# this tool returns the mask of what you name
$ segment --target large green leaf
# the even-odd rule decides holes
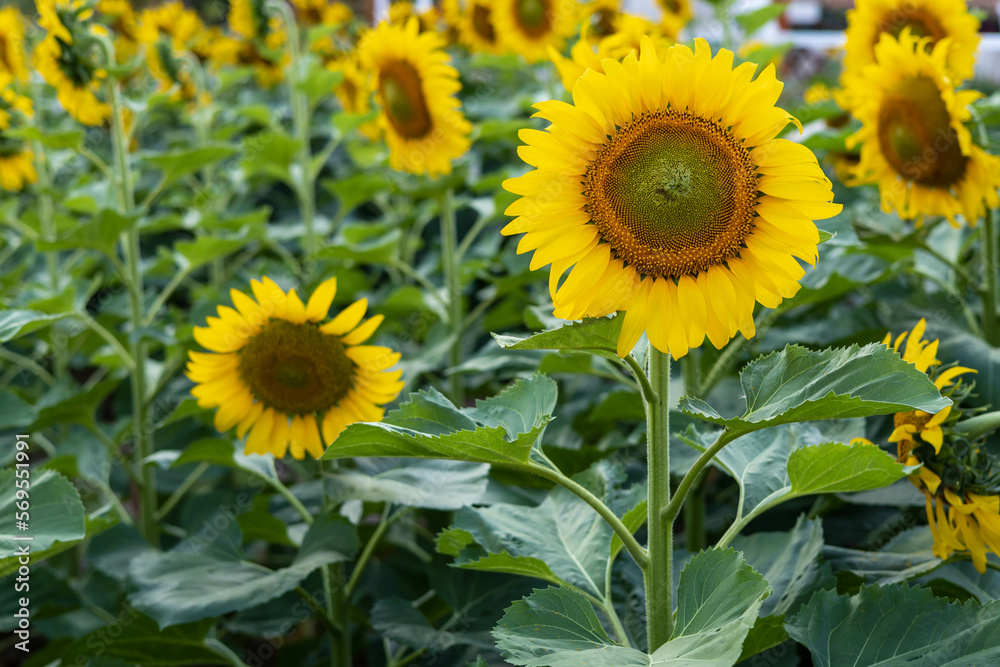
[[[390,459],[361,459],[358,464],[363,470],[341,469],[325,475],[329,498],[333,503],[352,499],[370,502],[387,502],[414,507],[444,510],[454,510],[479,502],[487,488],[489,465],[457,461],[405,461]]]
[[[476,633],[442,630],[434,627],[410,602],[398,597],[390,597],[378,601],[373,607],[370,614],[372,626],[382,637],[412,648],[440,652],[457,645],[470,645],[482,648],[491,648],[488,633]]]
[[[585,351],[618,361],[617,343],[623,320],[619,316],[609,318],[588,318],[580,322],[570,323],[558,329],[538,333],[525,338],[493,334],[498,344],[507,349],[516,350],[570,350]]]
[[[70,313],[61,313],[51,314],[25,309],[7,309],[0,312],[0,343],[4,343],[48,325],[57,320],[67,317]]]
[[[732,549],[704,551],[692,558],[681,574],[677,595],[678,603],[675,632],[671,640],[651,654],[617,645],[608,637],[591,605],[584,597],[570,590],[551,588],[538,591],[509,607],[494,632],[498,647],[508,662],[527,667],[575,667],[579,665],[592,665],[598,667],[686,667],[696,664],[705,667],[732,667],[739,657],[744,638],[757,617],[762,601],[769,592],[767,582]]]
[[[838,595],[835,590],[818,593],[795,615],[785,623],[791,637],[808,647],[816,667],[839,667],[843,665],[863,665],[870,667],[978,667],[1000,662],[1000,601],[992,601],[982,606],[972,602],[961,605],[937,598],[927,589],[902,585],[863,587],[855,596]]]
[[[935,413],[951,404],[950,400],[942,397],[927,375],[881,343],[814,351],[794,345],[751,362],[739,375],[748,408],[741,417],[724,418],[703,400],[687,397],[682,398],[679,405],[681,411],[739,432],[755,430],[769,426],[802,421],[870,416],[915,410]]]
[[[66,649],[62,655],[63,665],[98,664],[86,658],[99,658],[116,659],[124,663],[156,667],[195,665],[232,664],[222,653],[206,645],[206,635],[213,622],[197,622],[160,629],[154,620],[126,606],[112,625],[100,628],[82,637]]]
[[[785,424],[747,434],[736,439],[718,453],[714,461],[740,483],[740,493],[735,524],[737,531],[754,517],[779,504],[805,495],[861,491],[887,486],[906,475],[907,469],[878,447],[824,442],[825,436],[811,424]],[[718,432],[706,432],[691,427],[679,438],[699,450],[705,450],[715,441]]]
[[[556,487],[538,507],[498,503],[487,507],[462,509],[457,513],[451,528],[443,537],[450,546],[439,550],[458,556],[455,564],[465,568],[509,572],[539,577],[550,581],[567,582],[599,598],[604,596],[612,530],[595,510],[574,494],[561,487]]]
[[[208,144],[194,147],[159,153],[148,153],[142,156],[143,160],[162,172],[162,177],[165,181],[165,185],[170,185],[187,175],[192,174],[210,165],[233,155],[237,152],[236,148],[227,144]]]
[[[17,478],[14,469],[0,470],[0,560],[0,570],[6,570],[11,561],[16,561],[15,553],[19,547],[27,546],[33,554],[38,554],[58,543],[73,543],[83,539],[86,534],[86,515],[78,492],[70,481],[53,470],[21,468],[29,472],[29,478]],[[27,511],[26,530],[19,530],[15,514]],[[28,489],[18,489],[14,483],[28,479]],[[27,501],[27,510],[23,510],[16,505]],[[24,491],[25,498],[18,499],[17,491]],[[32,538],[29,540],[15,540],[14,536]]]
[[[933,539],[929,529],[925,526],[918,526],[902,532],[876,551],[867,551],[835,546],[825,546],[824,555],[836,571],[850,572],[867,583],[884,585],[898,583],[934,572],[942,567],[943,561],[933,553]]]
[[[82,248],[84,247],[94,249],[108,256],[117,258],[116,245],[123,233],[136,223],[136,216],[124,216],[111,209],[102,209],[90,219],[52,242],[38,241],[37,245],[39,249],[45,251]]]
[[[302,546],[291,565],[279,570],[273,570],[244,559],[241,548],[242,538],[237,522],[231,520],[223,531],[217,531],[208,524],[211,535],[195,535],[179,544],[170,551],[146,553],[134,559],[129,570],[130,599],[133,605],[165,627],[217,616],[236,610],[248,608],[275,598],[297,587],[312,572],[323,565],[349,560],[357,550],[358,540],[353,527],[343,519],[321,516],[311,524],[303,540]]]
[[[362,423],[350,425],[327,449],[322,458],[329,459],[370,456],[448,459],[519,466],[527,465],[532,447],[552,415],[541,409],[554,403],[555,384],[543,375],[538,374],[518,381],[498,396],[479,402],[475,408],[459,409],[435,390],[413,394],[408,402],[390,414],[380,423]]]

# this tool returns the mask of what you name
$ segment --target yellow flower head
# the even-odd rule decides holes
[[[12,6],[0,9],[0,90],[15,81],[25,84],[28,80],[28,74],[24,44],[24,24],[22,16],[16,7]]]
[[[662,10],[661,26],[665,34],[674,39],[676,39],[679,33],[691,19],[693,15],[691,3],[691,0],[657,0]]]
[[[438,35],[428,32],[420,33],[417,18],[411,18],[404,27],[383,22],[362,37],[358,50],[361,67],[369,74],[380,112],[378,121],[390,150],[390,165],[397,170],[433,176],[450,173],[452,160],[464,154],[469,148],[471,126],[462,114],[459,100],[454,96],[461,88],[457,70],[448,64],[449,58]]]
[[[860,160],[856,172],[857,184],[878,183],[883,209],[887,212],[894,210],[903,218],[920,220],[927,215],[943,215],[955,226],[960,215],[971,226],[983,215],[986,208],[1000,205],[997,190],[1000,185],[1000,158],[989,154],[974,144],[965,123],[972,116],[968,105],[982,95],[976,91],[956,90],[947,68],[947,58],[954,43],[945,37],[928,50],[929,38],[916,38],[906,28],[897,40],[884,32],[875,50],[877,62],[863,67],[853,75],[845,77],[845,88],[837,100],[847,106],[862,124],[861,129],[847,140],[848,149],[861,145]]]
[[[89,21],[93,13],[89,6],[77,0],[37,0],[41,23],[49,32],[34,49],[34,64],[45,80],[56,89],[58,100],[70,115],[83,125],[100,125],[111,115],[110,107],[100,100],[102,84],[107,75],[106,71],[98,64],[99,50],[85,40],[77,39],[86,35],[101,36],[107,33],[103,26],[98,26]]]
[[[37,174],[33,163],[34,157],[32,152],[22,142],[9,139],[0,132],[0,189],[12,192],[20,191],[26,184],[37,182]]]
[[[367,114],[371,110],[370,93],[365,76],[358,64],[356,54],[352,54],[327,64],[328,69],[339,72],[344,76],[334,91],[345,112],[355,114]],[[376,122],[367,122],[359,128],[363,135],[372,140],[378,139],[379,128]]]
[[[353,12],[347,5],[342,2],[327,0],[293,0],[292,4],[300,23],[305,26],[328,25],[345,25],[353,19]]]
[[[33,117],[33,105],[31,99],[25,96],[16,93],[10,87],[0,90],[0,130],[7,130],[11,125],[11,120],[13,116],[19,114],[27,118]]]
[[[557,317],[572,320],[626,311],[617,351],[625,357],[645,331],[653,347],[679,358],[708,338],[720,348],[739,331],[748,338],[754,335],[753,311],[756,302],[772,308],[796,293],[804,270],[798,261],[815,262],[819,235],[813,221],[834,216],[841,210],[811,150],[777,136],[794,119],[775,105],[782,88],[770,66],[753,80],[756,65],[746,62],[733,70],[733,53],[722,49],[713,57],[706,40],[696,40],[694,51],[679,44],[659,54],[652,41],[644,36],[639,55],[631,53],[622,62],[603,60],[604,73],[589,70],[573,85],[573,105],[553,100],[536,105],[537,115],[553,123],[546,131],[521,130],[520,158],[537,169],[503,183],[506,190],[522,196],[505,211],[516,218],[502,230],[505,235],[523,234],[517,252],[532,252],[531,269],[551,264],[549,283]]]
[[[457,0],[443,0],[443,14],[449,25],[454,27],[458,34],[458,40],[472,52],[493,53],[502,53],[503,49],[498,37],[494,23],[493,10],[495,3],[491,0],[471,0],[464,2]]]
[[[109,28],[114,36],[114,44],[116,60],[120,63],[126,63],[136,57],[141,37],[138,20],[132,7],[128,0],[100,0],[97,4],[97,11]]]
[[[208,317],[208,326],[194,328],[195,339],[212,353],[191,352],[186,375],[197,385],[191,390],[202,408],[216,408],[215,425],[221,432],[236,427],[240,439],[249,433],[245,448],[246,454],[272,454],[280,458],[289,453],[295,458],[320,457],[325,449],[350,423],[382,420],[385,405],[395,400],[402,388],[401,370],[390,371],[401,356],[389,348],[363,344],[372,336],[383,319],[380,314],[363,321],[367,306],[367,299],[356,301],[331,320],[327,319],[336,291],[336,278],[324,281],[304,304],[294,289],[287,293],[267,277],[250,282],[254,298],[236,290],[230,291],[234,307],[218,306],[218,317]]]
[[[548,47],[552,47],[561,52],[566,39],[574,30],[576,22],[576,10],[572,0],[493,0],[490,16],[499,41],[505,51],[520,54],[529,62],[538,62],[548,58]]]
[[[844,61],[845,72],[856,72],[879,59],[875,51],[882,35],[897,37],[906,29],[915,37],[927,38],[920,46],[928,50],[946,38],[952,43],[943,56],[948,75],[957,83],[972,76],[975,52],[979,41],[979,21],[969,13],[964,0],[858,0],[855,8],[847,12],[848,21],[846,54]]]

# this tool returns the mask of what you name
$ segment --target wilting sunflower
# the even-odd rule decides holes
[[[617,351],[626,356],[645,330],[655,348],[679,358],[708,338],[719,348],[740,331],[748,338],[754,334],[753,313],[755,301],[772,308],[796,293],[804,270],[795,258],[814,263],[820,235],[812,221],[837,215],[842,207],[832,203],[831,185],[809,149],[776,136],[794,119],[774,105],[782,88],[770,66],[751,82],[756,66],[747,62],[732,70],[733,52],[721,49],[713,59],[707,41],[698,38],[694,52],[681,44],[669,48],[661,62],[653,43],[644,36],[640,55],[630,54],[620,63],[606,59],[603,73],[587,71],[573,88],[574,106],[556,100],[537,104],[538,116],[553,122],[547,131],[521,130],[520,157],[538,169],[503,183],[506,190],[523,196],[505,211],[518,217],[503,229],[503,234],[524,234],[517,252],[533,252],[532,270],[552,263],[549,283],[557,317],[571,320],[626,311]]]
[[[996,193],[1000,182],[1000,158],[987,153],[973,143],[970,133],[964,124],[971,116],[968,105],[982,95],[975,91],[954,89],[947,71],[946,59],[952,45],[949,39],[940,40],[928,53],[928,39],[911,36],[907,29],[896,39],[884,33],[876,49],[877,63],[865,66],[858,75],[847,78],[847,97],[860,100],[852,110],[863,127],[848,139],[848,149],[860,145],[860,161],[857,168],[858,184],[878,183],[884,211],[894,210],[905,219],[922,218],[927,215],[941,215],[957,226],[956,216],[962,216],[971,226],[983,215],[986,206],[995,207],[1000,204]]]
[[[603,73],[603,61],[608,58],[619,60],[633,51],[638,53],[641,48],[641,38],[647,35],[661,53],[665,53],[672,41],[662,34],[657,27],[645,19],[621,13],[616,20],[620,30],[606,37],[601,38],[594,44],[590,38],[591,25],[587,23],[582,24],[580,37],[570,50],[570,58],[566,58],[550,46],[549,55],[559,74],[562,82],[567,91],[571,92],[577,80],[588,69]]]
[[[106,29],[89,21],[94,11],[79,0],[38,0],[39,24],[49,32],[34,50],[34,64],[46,81],[55,88],[60,103],[77,121],[85,125],[100,125],[111,115],[110,107],[99,99],[100,88],[107,75],[106,71],[97,64],[98,50],[92,42],[79,39],[88,35],[99,36],[106,34]]]
[[[558,51],[562,51],[567,37],[573,32],[576,21],[576,12],[572,0],[493,0],[491,17],[500,43],[505,51],[521,54],[528,62],[538,62],[548,58],[548,47],[552,46]]]
[[[896,443],[898,460],[908,466],[920,468],[908,478],[925,496],[926,513],[934,543],[934,553],[942,559],[955,552],[969,552],[978,571],[985,572],[987,549],[1000,555],[1000,471],[995,460],[983,447],[982,435],[970,439],[959,422],[962,417],[961,404],[972,388],[959,377],[976,370],[955,365],[942,369],[936,356],[939,341],[923,341],[926,321],[922,318],[911,332],[904,332],[893,341],[890,333],[883,342],[898,352],[905,341],[902,357],[931,377],[937,388],[954,404],[933,415],[919,411],[896,414],[889,442]],[[873,444],[860,437],[855,442]]]
[[[16,7],[11,6],[0,9],[0,88],[4,88],[15,80],[25,84],[28,80],[28,74],[24,44],[24,24],[22,16]]]
[[[216,408],[215,427],[224,432],[236,426],[239,438],[249,433],[245,448],[247,454],[272,453],[279,458],[290,452],[295,459],[303,459],[306,453],[317,459],[349,423],[381,420],[385,405],[394,400],[402,389],[401,370],[390,371],[401,356],[387,347],[364,345],[384,319],[379,314],[363,321],[368,300],[357,301],[326,322],[336,289],[336,278],[323,282],[304,305],[294,289],[287,293],[265,276],[262,281],[250,281],[254,299],[237,290],[230,291],[234,307],[218,306],[219,318],[208,317],[208,326],[194,328],[195,339],[212,353],[191,352],[186,375],[198,385],[191,390],[202,408]]]
[[[446,0],[443,4],[443,13],[448,23],[457,31],[459,41],[467,47],[471,52],[500,53],[502,49],[493,23],[492,12],[494,3],[490,0]]]
[[[358,48],[361,67],[370,74],[380,112],[378,121],[390,149],[390,165],[397,170],[433,176],[450,173],[452,160],[464,154],[469,148],[471,126],[461,113],[459,100],[453,95],[461,89],[457,71],[448,64],[449,57],[442,49],[442,40],[434,33],[420,33],[418,21],[413,17],[402,27],[383,22],[363,36]]]
[[[875,49],[884,33],[897,38],[906,28],[915,36],[927,38],[926,46],[931,47],[947,37],[953,42],[943,57],[947,65],[947,70],[956,83],[973,75],[974,56],[979,40],[979,21],[969,13],[964,0],[858,0],[855,9],[847,11],[848,27],[846,31],[847,41],[844,63],[845,72],[853,72],[876,61]]]

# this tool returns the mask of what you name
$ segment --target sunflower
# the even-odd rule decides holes
[[[657,0],[658,3],[663,13],[661,19],[661,28],[663,32],[673,39],[677,38],[680,32],[690,21],[693,15],[692,9],[691,0]]]
[[[286,293],[266,276],[260,281],[250,281],[254,299],[235,289],[230,292],[235,308],[218,306],[218,318],[208,317],[208,326],[194,328],[195,339],[212,353],[191,352],[186,375],[197,385],[191,390],[202,408],[216,408],[215,427],[224,433],[235,426],[240,439],[250,432],[244,449],[247,454],[271,453],[280,458],[289,451],[294,458],[321,457],[325,444],[332,443],[349,423],[381,420],[385,405],[394,400],[402,389],[401,370],[390,371],[401,356],[389,348],[362,344],[370,338],[384,318],[380,314],[361,322],[367,308],[367,299],[356,301],[330,321],[326,321],[336,290],[335,277],[322,283],[304,305],[294,289]]]
[[[448,24],[454,27],[458,34],[458,40],[472,52],[492,53],[497,54],[503,51],[499,42],[492,18],[492,8],[494,4],[491,0],[471,0],[467,2],[461,2],[457,0],[444,0],[442,7],[444,16]]]
[[[34,157],[32,151],[25,146],[24,142],[6,137],[0,130],[0,189],[13,192],[19,191],[27,184],[37,182],[37,175],[33,163]]]
[[[411,18],[404,27],[383,22],[363,36],[358,48],[360,64],[370,74],[380,112],[378,122],[390,149],[390,165],[397,170],[434,176],[451,172],[451,160],[464,154],[469,148],[471,126],[461,113],[459,101],[453,96],[461,89],[457,71],[448,64],[448,55],[443,51],[441,37],[429,32],[420,33],[417,18]]]
[[[31,99],[25,96],[15,93],[13,89],[9,88],[0,90],[0,130],[4,130],[9,128],[11,124],[11,119],[13,115],[18,114],[26,118],[31,118],[33,115],[33,105]]]
[[[28,73],[24,48],[24,24],[22,16],[16,7],[11,6],[0,9],[0,88],[6,87],[15,80],[25,84],[28,80]]]
[[[847,42],[844,63],[845,72],[853,72],[876,61],[876,48],[883,33],[897,38],[907,28],[914,36],[927,38],[926,46],[934,46],[943,39],[949,38],[952,43],[943,56],[951,77],[959,82],[973,75],[974,56],[979,40],[979,21],[969,13],[964,0],[858,0],[855,8],[847,12],[848,27],[846,31]]]
[[[114,35],[115,56],[118,63],[127,63],[137,56],[139,47],[140,37],[139,23],[129,0],[100,0],[97,4],[97,10]]]
[[[140,41],[146,46],[147,62],[150,73],[160,84],[159,91],[164,92],[176,88],[172,97],[176,100],[195,100],[198,91],[191,73],[183,63],[184,55],[206,29],[199,15],[176,0],[150,9],[144,10],[140,16]]]
[[[938,341],[923,341],[926,323],[922,318],[911,332],[904,332],[893,341],[890,333],[882,342],[898,352],[905,341],[902,357],[930,376],[939,390],[954,403],[934,415],[919,411],[896,414],[889,442],[897,444],[897,458],[902,464],[918,469],[908,478],[924,494],[926,514],[934,542],[934,553],[943,560],[955,552],[969,552],[978,572],[985,573],[987,549],[1000,555],[1000,468],[978,438],[970,440],[956,424],[962,417],[961,404],[972,388],[958,377],[976,370],[955,365],[942,369],[937,358]],[[862,437],[852,442],[873,444]]]
[[[290,54],[281,51],[287,40],[287,31],[278,15],[267,16],[264,0],[231,0],[228,22],[231,29],[244,40],[236,52],[235,64],[253,66],[258,83],[264,87],[272,87],[284,79],[284,68],[290,61]]]
[[[622,0],[591,0],[579,5],[581,28],[586,27],[589,36],[594,42],[617,32],[618,19],[622,14]]]
[[[655,348],[679,358],[708,338],[719,348],[739,331],[748,338],[754,334],[753,313],[755,301],[772,308],[796,293],[804,271],[795,257],[813,264],[820,236],[812,220],[835,216],[842,207],[832,203],[831,185],[809,149],[776,136],[794,119],[774,105],[782,88],[770,66],[751,82],[756,66],[747,62],[732,70],[733,52],[722,50],[713,58],[706,40],[696,39],[694,52],[681,44],[668,48],[661,61],[651,40],[644,36],[640,55],[631,54],[622,61],[604,60],[604,73],[588,71],[573,86],[574,106],[556,100],[537,104],[538,115],[552,122],[547,131],[521,130],[520,157],[538,169],[503,183],[508,191],[522,196],[505,211],[516,218],[502,230],[507,235],[524,233],[517,252],[533,251],[532,270],[552,263],[549,283],[557,317],[570,320],[626,311],[617,353],[626,356],[645,330]]]
[[[101,36],[107,33],[104,27],[88,23],[94,11],[78,0],[38,0],[39,22],[48,32],[44,39],[36,46],[34,53],[35,66],[47,82],[55,88],[59,101],[69,114],[84,125],[100,125],[111,115],[110,107],[98,98],[101,86],[108,73],[95,62],[93,43],[75,38],[87,36]]]
[[[327,64],[327,68],[341,73],[343,78],[334,91],[344,111],[348,113],[361,115],[369,113],[371,108],[370,95],[366,79],[358,64],[356,55],[352,54]],[[371,140],[377,140],[379,131],[377,123],[373,121],[364,123],[359,129],[364,136]]]
[[[633,51],[638,53],[641,48],[641,40],[643,36],[649,36],[659,50],[665,54],[671,43],[653,24],[642,18],[621,13],[616,21],[620,30],[593,43],[590,37],[591,24],[585,22],[582,26],[579,40],[570,48],[570,58],[566,58],[553,48],[549,46],[549,56],[556,68],[562,82],[567,91],[571,92],[577,80],[588,69],[603,73],[603,61],[608,58],[619,60]]]
[[[956,226],[956,216],[962,216],[968,224],[974,225],[988,207],[998,207],[997,188],[1000,184],[1000,159],[975,145],[964,123],[971,115],[968,105],[982,95],[975,91],[955,91],[948,74],[945,60],[953,45],[949,39],[940,40],[928,53],[928,38],[913,37],[906,28],[898,40],[884,33],[876,49],[877,63],[865,66],[858,74],[847,78],[846,98],[860,100],[851,111],[863,125],[847,142],[848,148],[861,147],[857,175],[859,184],[878,183],[884,211],[895,210],[902,218],[922,220],[924,215],[942,215]]]
[[[494,0],[491,16],[499,41],[505,51],[521,54],[529,62],[536,62],[544,60],[548,57],[548,47],[552,46],[558,51],[562,50],[566,39],[573,31],[576,21],[576,12],[572,0]]]
[[[305,26],[328,25],[345,25],[353,19],[353,12],[348,5],[341,2],[326,0],[293,0],[292,5],[301,24]]]

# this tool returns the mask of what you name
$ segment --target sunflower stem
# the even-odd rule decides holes
[[[644,571],[646,602],[647,632],[649,651],[653,652],[669,640],[672,633],[673,616],[672,611],[672,541],[673,517],[666,517],[663,512],[670,501],[669,432],[670,355],[649,346],[649,379],[656,397],[646,402],[647,434],[648,504],[647,518],[649,567]]]
[[[146,396],[147,387],[146,366],[148,347],[140,332],[145,323],[144,308],[144,288],[141,261],[140,236],[137,224],[133,224],[123,234],[121,240],[125,266],[124,281],[128,287],[130,307],[130,323],[129,350],[133,365],[131,369],[131,397],[133,410],[134,464],[140,484],[140,526],[143,536],[154,546],[158,546],[157,492],[154,465],[147,461],[154,451],[153,425],[149,423]],[[109,79],[108,89],[112,104],[112,129],[115,166],[118,176],[120,207],[122,215],[130,215],[135,209],[134,187],[128,146],[129,142],[124,121],[124,106],[119,82]],[[109,62],[113,62],[113,52],[109,48]]]
[[[305,230],[303,241],[303,249],[306,261],[306,274],[311,273],[313,267],[311,261],[317,252],[318,246],[315,229],[315,182],[310,141],[310,116],[309,101],[302,87],[304,63],[302,55],[301,37],[293,9],[285,0],[276,0],[269,5],[281,15],[287,29],[290,58],[286,75],[289,91],[294,135],[298,144],[298,171],[295,190]]]
[[[992,209],[987,208],[985,214],[981,231],[983,270],[985,282],[983,294],[983,328],[986,341],[992,346],[997,346],[1000,342],[998,335],[997,317],[998,268],[997,263],[996,232]]]
[[[691,492],[691,496],[684,506],[684,533],[686,549],[693,554],[705,548],[707,542],[704,521],[706,509],[705,474],[704,470],[696,480]],[[697,398],[701,398],[700,385],[700,349],[693,349],[681,361],[682,374],[684,382],[685,395]]]
[[[450,352],[449,360],[452,373],[450,377],[450,398],[457,406],[464,405],[464,388],[461,376],[456,369],[462,362],[462,331],[464,324],[459,266],[461,259],[457,252],[457,232],[453,190],[449,186],[441,193],[439,210],[442,244],[442,260],[444,276],[449,299],[449,321],[454,339]]]
[[[351,667],[353,660],[350,623],[350,599],[343,562],[332,565],[323,565],[322,570],[322,577],[327,605],[328,614],[334,627],[339,631],[330,634],[331,645],[330,662],[331,667]],[[334,505],[326,489],[325,468],[327,463],[319,459],[317,463],[319,468],[324,514],[330,514],[335,510]]]

